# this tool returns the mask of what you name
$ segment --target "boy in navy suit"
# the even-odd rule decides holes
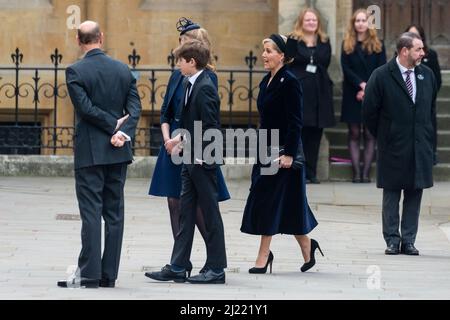
[[[185,90],[183,101],[184,105],[181,117],[181,127],[188,132],[188,138],[186,142],[192,151],[184,160],[182,171],[181,212],[180,231],[176,236],[172,253],[171,264],[164,266],[160,272],[146,273],[146,276],[159,281],[168,281],[198,283],[225,283],[226,256],[223,224],[220,213],[217,198],[217,180],[216,169],[220,164],[215,161],[202,160],[203,152],[207,144],[202,139],[204,132],[209,129],[220,129],[220,101],[217,90],[210,78],[204,70],[208,62],[210,54],[209,49],[199,41],[192,40],[179,47],[175,53],[180,70],[187,78],[184,84]],[[186,278],[186,270],[189,264],[195,227],[195,222],[197,203],[201,207],[205,221],[207,236],[206,242],[208,271],[191,277]],[[180,135],[167,146],[170,152],[175,153],[179,151],[179,144],[182,140]],[[195,124],[200,120],[203,130],[199,132],[194,131]],[[195,152],[200,146],[202,154]]]

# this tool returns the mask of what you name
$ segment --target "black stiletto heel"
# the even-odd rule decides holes
[[[317,241],[311,238],[310,260],[310,261],[306,263],[305,262],[301,268],[302,273],[303,272],[305,272],[310,269],[314,266],[316,262],[315,257],[315,251],[317,248],[323,257],[324,255]]]
[[[255,267],[249,269],[249,273],[254,274],[262,274],[267,272],[267,268],[270,264],[270,273],[272,273],[272,266],[274,257],[271,251],[269,253],[268,259],[265,266],[261,268]]]

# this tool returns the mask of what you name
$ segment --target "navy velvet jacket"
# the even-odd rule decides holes
[[[303,95],[300,83],[294,75],[284,65],[275,75],[269,85],[267,85],[270,78],[270,73],[265,76],[259,85],[260,89],[257,101],[258,110],[260,114],[260,129],[268,129],[269,145],[272,145],[270,138],[270,129],[279,129],[279,145],[284,146],[286,155],[295,156],[299,148],[303,151],[301,139],[303,103]]]

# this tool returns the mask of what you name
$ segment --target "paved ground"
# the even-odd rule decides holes
[[[272,248],[274,255],[273,274],[251,275],[246,272],[253,264],[257,251],[259,238],[239,232],[243,209],[248,191],[248,181],[232,181],[228,183],[233,199],[222,204],[221,208],[225,227],[228,259],[227,284],[199,286],[187,284],[157,283],[143,276],[146,270],[156,270],[169,261],[172,241],[165,199],[147,196],[148,180],[128,179],[126,189],[126,223],[119,280],[115,289],[64,289],[56,287],[56,280],[65,278],[67,266],[75,264],[80,248],[80,220],[67,220],[78,215],[73,178],[56,178],[0,177],[0,299],[256,299],[450,299],[450,183],[438,183],[433,189],[425,191],[418,237],[416,244],[422,255],[418,257],[383,255],[385,245],[381,235],[381,217],[380,213],[381,193],[374,184],[360,185],[345,183],[328,183],[307,186],[311,205],[320,224],[312,233],[312,237],[319,241],[325,254],[310,272],[300,273],[299,268],[303,262],[299,248],[292,236],[280,235],[274,238]],[[192,258],[196,270],[203,265],[205,254],[200,235],[196,234]]]

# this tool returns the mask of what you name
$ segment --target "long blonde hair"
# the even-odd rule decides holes
[[[211,43],[209,35],[206,29],[202,28],[198,28],[200,29],[196,29],[185,32],[184,35],[192,39],[198,40],[200,41],[207,46],[210,51],[210,55],[209,60],[207,66],[207,68],[211,70],[211,71],[215,71],[216,69],[215,65],[216,63],[211,47]]]
[[[313,13],[316,17],[318,21],[318,24],[316,32],[321,42],[324,43],[328,41],[328,37],[327,35],[323,30],[322,24],[321,17],[319,13],[316,9],[307,7],[300,12],[294,27],[294,30],[289,36],[295,39],[300,40],[304,40],[303,23],[305,15],[309,12]]]
[[[348,25],[346,33],[344,39],[343,48],[345,53],[348,54],[352,53],[355,49],[357,41],[357,33],[355,29],[355,22],[359,13],[364,13],[368,19],[367,9],[357,9],[354,13]],[[366,39],[362,43],[362,48],[370,54],[374,52],[379,54],[382,50],[382,44],[377,35],[376,29],[369,28],[367,31],[367,35]]]

